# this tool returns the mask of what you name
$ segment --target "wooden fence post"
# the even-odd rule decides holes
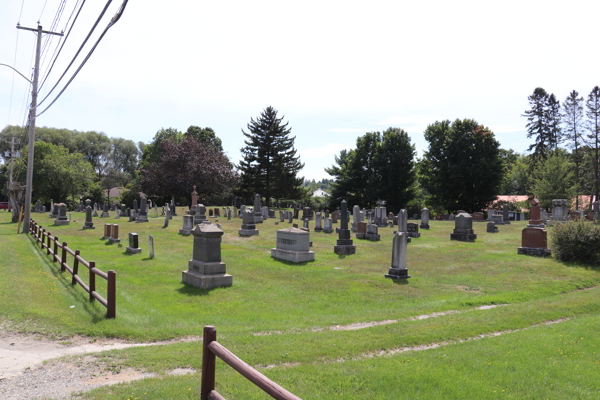
[[[216,328],[213,326],[204,326],[203,343],[203,359],[201,375],[201,400],[209,400],[209,394],[215,387],[215,364],[216,356],[209,348],[209,344],[216,340]]]
[[[109,270],[107,276],[108,274],[107,291],[107,318],[116,318],[116,272],[113,270]]]
[[[79,256],[80,252],[81,251],[77,250],[76,249],[75,254],[73,266],[73,271],[72,280],[71,284],[74,286],[77,282],[75,278],[75,277],[78,273],[78,271],[79,261],[77,257]]]
[[[43,251],[44,245],[44,241],[45,239],[44,234],[44,230],[42,227],[40,230],[40,236],[39,240],[40,244],[40,249],[42,249]]]
[[[61,258],[60,264],[61,262],[61,272],[63,272],[66,270],[65,266],[67,259],[67,250],[68,244],[67,242],[63,242],[62,245],[63,245],[62,249]]]
[[[93,271],[93,268],[95,268],[95,262],[91,261],[89,263],[89,277],[88,281],[89,287],[89,302],[93,302],[95,299],[92,294],[96,289],[95,280],[96,276]]]
[[[58,253],[57,255],[58,248],[57,244],[59,240],[59,238],[58,237],[54,237],[53,240],[53,245],[54,243],[53,250],[54,255],[53,253],[52,261],[55,262],[58,260]],[[50,239],[50,236],[49,237]]]

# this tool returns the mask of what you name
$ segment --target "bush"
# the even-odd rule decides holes
[[[600,226],[590,222],[578,221],[574,221],[566,223],[559,224],[553,228],[551,238],[551,248],[557,259],[564,261],[574,261],[598,265],[600,264]]]

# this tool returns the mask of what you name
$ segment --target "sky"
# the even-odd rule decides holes
[[[597,20],[600,10],[599,1],[428,1],[237,1],[229,2],[130,0],[120,20],[109,29],[86,64],[60,98],[37,120],[37,126],[102,131],[111,136],[149,143],[160,128],[174,127],[184,132],[190,124],[214,129],[231,161],[238,164],[245,139],[241,131],[267,107],[272,105],[292,128],[296,149],[305,166],[300,175],[308,179],[330,178],[323,168],[330,167],[341,150],[354,148],[357,136],[398,126],[408,132],[420,158],[427,147],[423,132],[429,124],[446,119],[471,118],[492,129],[502,147],[524,153],[533,139],[527,139],[523,112],[530,108],[527,99],[536,87],[542,87],[562,101],[575,89],[585,98],[595,85],[600,85]],[[82,0],[1,0],[0,5],[0,63],[12,65],[27,76],[31,75],[35,33],[16,29],[16,24],[35,28],[38,20],[46,31],[51,28],[58,10],[64,10],[54,30],[63,31],[73,10],[77,10]],[[40,101],[66,69],[107,2],[87,0],[40,94]],[[0,65],[0,127],[23,124],[30,84],[6,67]],[[116,0],[110,4],[103,18],[64,79],[40,107],[48,105],[83,59],[123,2]],[[56,37],[45,46],[41,70],[45,75],[58,42]]]

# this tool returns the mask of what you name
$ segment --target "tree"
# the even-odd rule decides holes
[[[599,152],[600,148],[600,86],[595,86],[589,94],[586,103],[586,117],[587,115],[586,127],[588,131],[587,142],[592,148],[594,153],[593,165],[594,171],[594,190],[597,201],[600,197],[600,177],[599,170],[600,156]]]
[[[370,132],[358,138],[356,142],[356,149],[348,151],[342,150],[339,157],[335,157],[336,164],[324,170],[336,179],[332,184],[331,207],[338,207],[341,200],[345,199],[351,204],[359,204],[366,207],[375,207],[379,201],[385,201],[388,208],[393,209],[399,209],[406,206],[414,197],[414,185],[416,181],[416,175],[414,158],[415,150],[408,135],[404,130],[397,128],[390,128],[382,132]]]
[[[288,126],[288,122],[282,124],[283,118],[277,118],[277,111],[269,105],[256,120],[252,119],[247,126],[249,132],[241,131],[246,138],[245,145],[241,150],[243,158],[240,162],[239,167],[241,174],[241,193],[250,199],[253,193],[259,193],[265,197],[267,207],[269,206],[271,197],[278,199],[298,199],[302,196],[301,188],[304,178],[298,178],[297,174],[304,166],[294,148],[295,137],[290,137],[291,130]]]
[[[559,151],[549,156],[546,160],[537,165],[534,171],[534,182],[533,193],[540,201],[542,207],[547,208],[551,208],[553,199],[571,199],[575,194],[575,189],[573,183],[572,163],[569,160],[567,155],[563,151]]]
[[[108,166],[110,149],[111,149],[111,140],[102,132],[99,133],[94,131],[82,133],[76,137],[77,147],[78,151],[83,154],[84,158],[90,163],[97,174],[98,178],[102,176],[104,169]]]
[[[183,134],[174,128],[166,128],[168,129],[161,128],[155,135],[151,143],[143,146],[143,151],[141,163],[142,168],[146,167],[148,163],[157,162],[161,157],[161,153],[162,149],[161,145],[163,141],[171,141],[175,143],[180,143],[183,138]]]
[[[193,138],[186,138],[179,143],[169,140],[161,141],[160,158],[156,161],[150,162],[140,172],[139,188],[148,196],[171,197],[169,196],[189,197],[193,187],[195,185],[200,198],[210,195],[217,195],[227,192],[235,183],[235,176],[232,170],[233,166],[225,155],[212,146]]]
[[[218,151],[223,151],[222,143],[221,139],[217,137],[213,129],[209,127],[202,128],[193,125],[188,127],[187,131],[183,134],[184,138],[194,138],[202,142],[209,143],[213,145]]]
[[[424,154],[421,167],[422,179],[422,184],[429,193],[434,204],[446,210],[454,212],[460,209],[470,212],[479,211],[483,209],[496,198],[502,180],[503,170],[502,162],[499,155],[499,143],[495,138],[493,132],[470,119],[458,119],[451,124],[448,120],[434,123],[428,126],[425,132],[425,138],[429,143],[429,148]]]
[[[580,146],[582,145],[583,137],[583,115],[583,97],[578,97],[579,93],[577,91],[573,90],[566,99],[563,105],[564,114],[562,115],[566,133],[567,146],[573,150],[573,157],[575,164],[575,185],[574,185],[576,193],[578,196],[581,187],[579,169],[581,161]],[[576,209],[579,209],[579,196],[576,197]]]
[[[527,156],[521,155],[514,153],[518,156],[512,164],[505,165],[505,171],[500,193],[504,195],[522,195],[530,193],[530,179],[531,175],[529,167],[529,161]]]
[[[531,167],[538,161],[545,158],[550,150],[556,150],[561,140],[560,117],[560,104],[556,99],[553,93],[549,95],[543,88],[539,87],[528,98],[531,109],[526,111],[521,115],[526,117],[528,121],[527,126],[527,138],[535,137],[535,143],[529,146],[528,152],[533,150]]]

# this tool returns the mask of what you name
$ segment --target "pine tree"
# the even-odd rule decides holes
[[[527,138],[535,137],[535,143],[529,146],[528,152],[533,150],[531,167],[532,169],[537,161],[546,158],[550,150],[556,150],[562,139],[562,135],[560,125],[560,103],[556,99],[553,93],[549,95],[543,88],[537,87],[528,99],[531,106],[531,110],[526,110],[523,116],[527,117],[528,122],[526,126],[528,131]]]
[[[599,154],[600,146],[600,87],[595,86],[589,94],[586,103],[586,117],[587,115],[586,127],[588,131],[587,142],[594,150],[594,158],[593,163],[595,171],[594,188],[597,202],[599,198],[600,186],[599,164],[600,162]]]
[[[265,197],[267,207],[271,197],[278,199],[295,199],[300,198],[303,178],[297,178],[297,173],[304,167],[296,153],[294,146],[295,137],[290,137],[291,128],[288,128],[288,123],[282,124],[283,117],[277,119],[277,111],[269,105],[256,120],[252,119],[247,126],[249,133],[242,131],[247,140],[243,141],[246,145],[241,151],[244,159],[240,161],[239,168],[242,174],[241,192],[248,198],[254,193],[259,193]]]
[[[575,164],[575,183],[574,187],[577,195],[576,198],[576,209],[579,209],[579,199],[580,179],[579,168],[581,159],[580,148],[583,138],[583,97],[578,97],[579,93],[577,91],[573,90],[566,99],[563,105],[564,114],[562,116],[564,124],[566,128],[566,133],[567,145],[573,149],[573,157]]]

